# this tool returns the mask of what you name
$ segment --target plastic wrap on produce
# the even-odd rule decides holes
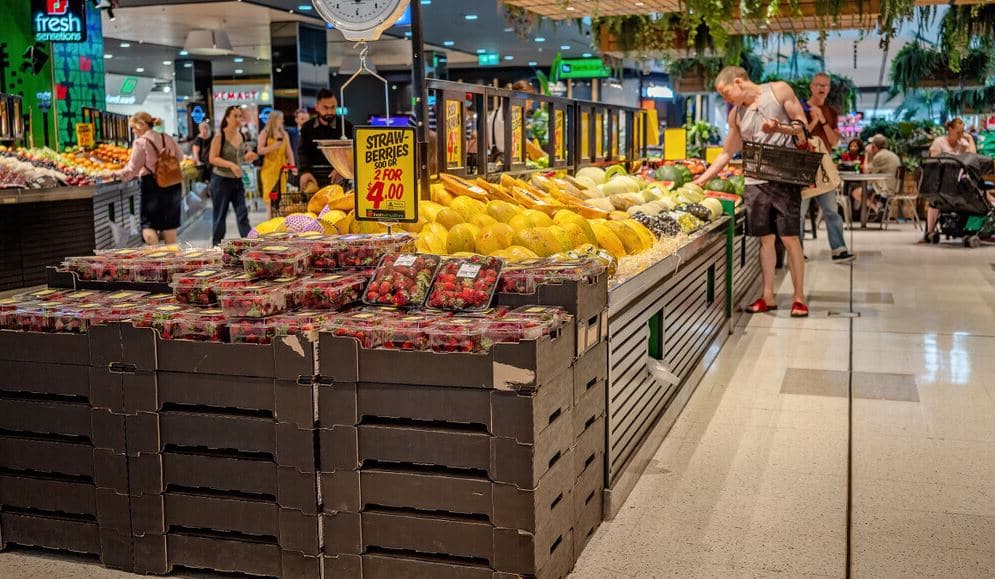
[[[672,255],[689,242],[688,236],[683,234],[672,237],[667,237],[657,240],[653,247],[637,254],[625,256],[620,259],[615,277],[611,281],[611,286],[616,286],[634,277],[660,261]]]

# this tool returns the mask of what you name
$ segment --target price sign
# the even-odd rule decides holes
[[[76,139],[77,145],[84,148],[91,148],[95,147],[95,134],[94,125],[90,123],[78,123],[75,125]]]
[[[605,138],[604,127],[604,115],[599,113],[595,118],[595,156],[597,160],[601,160],[604,155],[604,142]]]
[[[524,114],[522,106],[511,106],[512,132],[512,150],[511,159],[513,164],[520,164],[525,162],[524,155]]]
[[[589,159],[591,155],[590,154],[590,113],[585,111],[581,113],[580,124],[580,155],[582,159]]]
[[[353,141],[354,153],[355,194],[356,221],[403,222],[411,223],[418,220],[418,201],[415,135],[414,127],[356,127]]]
[[[462,102],[454,100],[445,100],[446,151],[446,165],[448,169],[462,168],[463,148],[463,135]]]
[[[565,111],[557,108],[554,112],[554,146],[555,160],[560,161],[565,160],[566,156],[565,127]]]
[[[618,157],[619,143],[619,115],[613,113],[613,121],[610,126],[610,159],[615,161]]]

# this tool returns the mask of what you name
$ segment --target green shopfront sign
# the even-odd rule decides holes
[[[611,69],[599,58],[582,58],[580,59],[558,59],[554,63],[553,80],[580,79],[607,78],[611,76]]]
[[[478,66],[497,66],[500,61],[499,55],[495,53],[487,53],[483,54],[478,54]]]
[[[87,38],[86,10],[84,4],[84,0],[31,0],[31,25],[36,42],[76,43],[85,42]]]

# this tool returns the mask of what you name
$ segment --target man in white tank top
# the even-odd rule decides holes
[[[807,119],[803,108],[790,86],[782,81],[760,85],[751,81],[743,68],[730,66],[724,68],[715,79],[715,89],[733,107],[728,116],[729,132],[722,151],[711,166],[694,181],[702,186],[717,175],[741,148],[744,141],[767,142],[782,146],[791,146],[793,142],[803,146],[807,143],[804,129]],[[807,317],[809,312],[804,300],[804,257],[800,241],[801,187],[791,184],[747,178],[744,194],[744,201],[747,211],[747,234],[760,238],[763,292],[759,300],[743,309],[749,313],[762,313],[776,309],[774,290],[774,274],[776,262],[775,240],[779,235],[787,251],[794,292],[791,317]]]

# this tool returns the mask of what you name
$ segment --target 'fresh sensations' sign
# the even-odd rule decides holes
[[[36,42],[51,42],[74,43],[85,42],[87,38],[86,12],[83,0],[31,0],[31,6],[32,28]]]

